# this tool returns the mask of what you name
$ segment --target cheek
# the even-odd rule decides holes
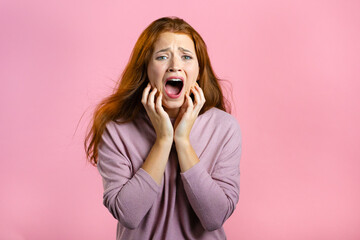
[[[148,69],[147,70],[148,77],[150,82],[152,86],[154,86],[158,87],[157,81],[158,83],[159,74],[156,67],[152,65],[149,65]]]
[[[197,79],[199,74],[199,70],[198,66],[192,66],[192,67],[188,69],[188,73],[190,74],[189,76],[190,78],[187,84],[186,89],[187,90],[188,90],[193,86],[195,85]]]
[[[194,80],[190,80],[192,81],[188,81],[185,87],[185,90],[188,91],[190,90],[192,86],[194,86],[196,81]]]

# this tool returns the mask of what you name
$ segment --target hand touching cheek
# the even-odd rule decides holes
[[[159,140],[173,141],[173,129],[172,124],[169,117],[167,113],[162,106],[162,95],[161,91],[155,100],[155,95],[157,92],[156,86],[151,90],[150,82],[143,92],[142,99],[141,101],[151,121],[156,133],[158,141]]]
[[[189,141],[189,136],[193,125],[195,121],[205,102],[205,98],[202,90],[197,83],[192,87],[191,86],[190,92],[186,93],[185,98],[186,98],[184,103],[180,109],[179,113],[174,125],[175,130],[174,131],[174,141]],[[190,96],[191,91],[194,95],[195,102],[193,102]]]

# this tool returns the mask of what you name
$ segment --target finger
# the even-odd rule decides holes
[[[163,93],[159,92],[159,95],[156,100],[156,110],[158,114],[159,112],[159,114],[164,116],[165,112],[166,113],[162,106],[162,94]]]
[[[190,95],[189,91],[186,96],[187,102],[187,107],[186,112],[191,112],[193,109],[193,104],[192,100],[190,96]]]
[[[198,86],[196,87],[199,93],[200,99],[201,106],[202,104],[203,106],[206,101],[203,90]]]
[[[143,91],[142,97],[141,101],[144,106],[147,104],[148,95],[151,87],[150,83],[148,83],[148,84]]]
[[[193,88],[191,89],[194,95],[195,99],[195,107],[201,103],[200,100],[200,93],[199,93],[197,88],[194,86],[195,87],[191,87]]]
[[[205,104],[206,101],[203,90],[201,88],[199,85],[197,85],[198,91],[199,89],[201,101],[203,101]]]
[[[180,109],[179,114],[182,113],[184,113],[186,110],[188,106],[187,93],[185,95],[185,99],[183,104],[182,105]]]
[[[152,109],[154,109],[154,100],[155,94],[157,91],[156,87],[155,89],[154,87],[153,89],[150,93],[148,97],[147,105]]]
[[[205,100],[204,102],[205,98],[201,94],[202,92],[200,88],[196,86],[195,88],[196,90],[196,94],[194,93],[196,101],[195,108],[194,106],[194,111],[197,113],[199,113],[201,109],[204,104]]]

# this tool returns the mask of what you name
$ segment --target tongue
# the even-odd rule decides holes
[[[175,95],[179,93],[180,91],[180,90],[179,86],[174,86],[170,84],[166,84],[165,89],[166,87],[166,91],[170,94],[174,94]]]

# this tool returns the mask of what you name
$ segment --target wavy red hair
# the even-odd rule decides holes
[[[153,52],[153,47],[160,34],[164,32],[169,32],[186,34],[193,40],[197,57],[199,64],[199,77],[198,84],[203,90],[206,101],[199,115],[205,112],[210,108],[215,107],[230,113],[230,104],[224,97],[219,83],[220,79],[214,74],[207,51],[207,47],[200,34],[181,18],[175,17],[164,17],[154,21],[142,32],[135,45],[130,57],[129,61],[122,74],[113,94],[107,97],[98,104],[94,112],[93,118],[90,124],[91,127],[86,136],[84,144],[87,158],[92,165],[96,166],[98,154],[98,147],[101,137],[106,125],[109,121],[124,122],[132,121],[140,111],[145,111],[141,101],[142,93],[148,82],[147,71],[147,67]]]

